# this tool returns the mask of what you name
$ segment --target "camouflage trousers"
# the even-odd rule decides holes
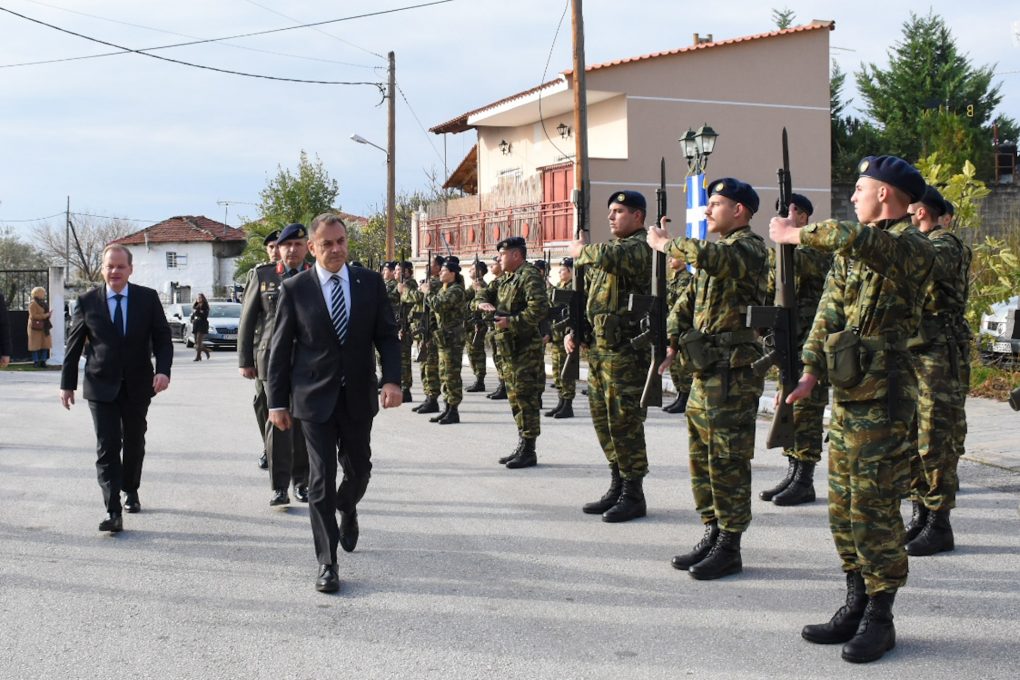
[[[541,432],[540,420],[541,396],[544,389],[545,377],[543,347],[541,337],[526,341],[516,341],[512,348],[503,345],[504,341],[496,340],[501,353],[513,358],[503,363],[503,376],[511,409],[520,437],[527,439],[537,438]]]
[[[845,572],[861,570],[869,596],[884,590],[894,591],[906,583],[908,569],[907,556],[904,546],[905,532],[900,510],[900,500],[909,483],[910,445],[908,438],[912,400],[903,399],[898,402],[905,405],[893,420],[889,416],[890,401],[884,398],[874,400],[855,402],[833,402],[830,425],[829,458],[829,521],[835,546]]]
[[[794,431],[794,446],[784,450],[784,455],[803,462],[812,463],[818,463],[821,459],[823,439],[823,424],[825,407],[828,403],[829,391],[829,384],[821,383],[814,388],[809,396],[796,402],[793,407]]]
[[[695,507],[704,524],[716,520],[720,529],[736,533],[743,533],[751,522],[751,460],[754,454],[755,429],[759,398],[763,389],[763,379],[756,377],[750,367],[729,369],[728,373],[704,372],[694,375],[687,410],[691,483]]]
[[[576,397],[576,380],[563,381],[560,376],[567,356],[566,350],[563,345],[563,339],[553,336],[550,345],[550,352],[554,386],[558,393],[560,399],[571,401]]]
[[[643,478],[648,472],[647,453],[644,432],[646,409],[639,406],[645,380],[646,366],[642,357],[635,352],[626,350],[619,352],[605,348],[596,343],[588,350],[588,395],[592,421],[600,445],[608,462],[617,465],[624,480]]]
[[[412,354],[412,348],[413,340],[411,332],[404,332],[401,341],[401,387],[404,391],[410,389],[413,385]]]
[[[966,453],[965,442],[967,431],[967,424],[965,408],[967,396],[969,392],[971,371],[971,347],[969,342],[959,343],[957,357],[959,368],[958,386],[960,391],[958,400],[955,405],[956,413],[952,421],[954,425],[953,434],[954,448],[958,459]],[[959,485],[957,480],[957,491]]]
[[[485,341],[486,333],[476,333],[473,325],[468,328],[468,334],[469,341],[466,346],[470,365],[473,373],[479,380],[484,379],[487,370],[486,361],[486,352]]]
[[[438,348],[433,336],[427,344],[425,356],[422,359],[420,369],[423,390],[426,396],[435,398],[439,396],[441,387],[439,372]]]
[[[499,381],[504,381],[504,370],[501,357],[495,340],[495,332],[490,331],[486,334],[486,338],[489,345]]]
[[[957,449],[961,421],[964,437],[966,430],[966,418],[958,364],[953,364],[948,345],[936,342],[912,352],[913,365],[918,382],[919,394],[915,416],[911,429],[911,473],[910,500],[922,502],[929,510],[951,509],[955,507],[956,494],[959,485],[957,471],[960,453]]]
[[[689,371],[684,370],[680,361],[676,360],[671,365],[669,370],[672,382],[678,393],[690,393],[692,388],[693,374]]]
[[[463,334],[456,338],[445,341],[438,349],[438,369],[443,399],[448,406],[458,406],[463,398],[463,389],[462,374],[464,346]]]

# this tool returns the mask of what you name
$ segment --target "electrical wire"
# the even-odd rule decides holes
[[[316,32],[331,38],[384,60],[387,58],[383,55],[375,52],[340,37],[317,28],[315,28]],[[298,23],[302,23],[297,19],[287,15],[272,8],[261,4],[252,0],[243,0],[248,3],[276,15]]]
[[[567,11],[570,6],[570,0],[567,0],[557,26],[547,57],[547,59],[540,83],[545,83],[554,48],[564,21]],[[542,109],[542,90],[538,91],[538,108],[540,121],[544,135],[556,151],[564,158],[569,157],[556,143],[549,134],[545,122],[545,118]],[[576,130],[574,134],[580,134]]]
[[[42,221],[65,215],[64,211],[51,215],[43,217],[28,219],[6,219],[0,218],[0,224],[15,223],[25,223]]]
[[[411,114],[424,134],[427,140],[441,162],[444,160],[434,143],[432,137],[424,126],[414,110],[398,82],[396,84],[396,88]]]

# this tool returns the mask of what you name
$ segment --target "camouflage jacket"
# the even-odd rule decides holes
[[[798,312],[797,318],[798,328],[798,347],[802,348],[809,334],[823,292],[825,281],[833,260],[833,254],[801,245],[794,250],[794,280]],[[769,269],[766,299],[771,302],[775,299],[776,291],[775,249],[769,249]]]
[[[475,309],[479,303],[487,302],[495,306],[498,313],[507,315],[509,319],[508,331],[517,339],[529,339],[540,335],[540,324],[548,317],[549,303],[541,273],[529,263],[525,262],[515,272],[505,272],[499,277],[493,280],[485,291],[479,291],[475,299]]]
[[[971,250],[954,234],[940,227],[926,234],[934,249],[935,258],[930,282],[924,303],[920,333],[926,342],[940,337],[945,342],[947,333],[952,334],[954,340],[959,343],[969,342],[971,334],[965,315],[969,291],[969,272],[972,256]]]
[[[552,328],[552,324],[554,324],[562,318],[566,307],[565,305],[559,305],[557,306],[551,306],[550,313],[551,341],[561,346],[564,338],[564,334],[563,330],[559,330]],[[560,282],[550,288],[550,290],[565,289],[569,290],[573,288],[573,281]],[[552,301],[552,295],[550,292],[550,305]]]
[[[697,268],[693,283],[688,285],[671,309],[667,325],[667,333],[672,339],[681,336],[692,329],[711,336],[721,333],[745,330],[747,306],[764,304],[767,286],[768,250],[763,239],[746,226],[735,230],[715,242],[684,237],[675,238],[667,246],[666,255],[682,258]],[[729,367],[748,366],[763,355],[760,344],[750,336],[746,341],[735,343],[730,350]]]
[[[454,331],[462,331],[464,326],[465,310],[465,289],[461,283],[455,281],[448,284],[444,284],[437,290],[430,289],[428,296],[429,303],[434,315],[437,330],[446,333]]]
[[[866,340],[905,345],[906,340],[916,333],[921,317],[922,307],[935,257],[931,242],[904,217],[865,225],[855,222],[830,220],[805,226],[801,231],[801,244],[836,253],[811,331],[802,351],[805,372],[823,378],[826,374],[825,341],[828,335],[848,329]],[[834,389],[834,399],[841,401],[864,401],[888,396],[909,399],[916,396],[916,384],[907,353],[900,346],[889,349],[868,349],[865,376],[855,387]],[[887,395],[891,373],[902,388],[897,395]]]
[[[678,298],[692,279],[693,275],[688,270],[685,265],[678,270],[675,270],[667,283],[667,307],[672,308]]]
[[[418,283],[411,277],[407,277],[401,282],[404,286],[404,292],[400,295],[396,320],[401,329],[409,329],[414,317],[414,308],[418,300]]]
[[[639,334],[638,319],[631,319],[628,310],[630,294],[650,295],[650,275],[652,263],[652,251],[646,242],[646,230],[642,228],[630,235],[603,243],[585,245],[574,262],[575,268],[585,266],[585,280],[587,295],[586,315],[596,339],[601,338],[613,346]]]

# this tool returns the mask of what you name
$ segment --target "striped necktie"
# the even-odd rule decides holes
[[[331,315],[332,323],[340,343],[344,344],[346,336],[348,321],[347,309],[341,283],[341,278],[337,275],[332,275],[331,279],[333,283],[333,289],[331,295]]]

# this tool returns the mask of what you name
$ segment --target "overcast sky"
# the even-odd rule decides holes
[[[139,219],[138,227],[179,214],[203,214],[222,221],[228,200],[227,222],[237,227],[242,216],[254,216],[259,192],[279,165],[294,168],[301,149],[320,157],[341,188],[339,203],[345,212],[368,215],[385,204],[385,153],[349,140],[353,132],[385,147],[386,111],[376,87],[290,83],[228,75],[131,54],[27,66],[8,65],[110,52],[110,48],[0,11],[0,222],[28,237],[34,219],[63,211],[68,194],[74,211]],[[553,46],[547,80],[571,66],[569,14],[552,46],[564,4],[555,0],[454,0],[445,4],[224,42],[162,50],[154,54],[218,68],[307,80],[385,82],[385,52],[395,50],[397,71],[397,190],[425,189],[433,171],[442,184],[444,138],[422,131],[477,107],[538,84]],[[304,1],[300,0],[45,0],[0,0],[1,7],[65,29],[133,49],[275,29],[413,5],[415,0]],[[718,4],[675,0],[585,1],[586,52],[588,64],[689,45],[694,31],[721,39],[773,30],[770,4],[740,0]],[[1004,97],[1000,112],[1020,118],[1020,2],[989,0],[978,3],[935,1],[930,7],[949,22],[959,46],[978,65],[996,63]],[[795,10],[798,24],[815,19],[835,19],[831,56],[850,74],[863,62],[887,63],[886,50],[899,39],[907,11],[873,0],[844,3],[792,0],[774,5]],[[452,171],[476,139],[473,131],[446,137],[446,162]],[[776,73],[777,89],[790,86]]]

